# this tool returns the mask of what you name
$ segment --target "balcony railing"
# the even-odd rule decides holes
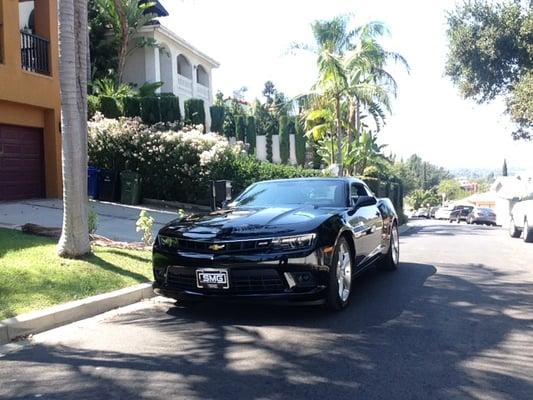
[[[21,52],[22,68],[28,71],[47,75],[50,73],[49,62],[49,41],[41,37],[22,31],[21,32]]]
[[[198,83],[196,88],[198,96],[199,97],[204,99],[208,99],[209,97],[209,88],[203,85]]]
[[[186,92],[189,93],[192,91],[192,80],[182,75],[178,74],[178,86],[181,90]]]

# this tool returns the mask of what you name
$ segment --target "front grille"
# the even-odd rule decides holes
[[[160,243],[163,247],[182,251],[215,254],[241,253],[246,252],[251,252],[261,250],[266,250],[270,249],[271,239],[256,239],[235,241],[217,242],[210,242],[178,238],[172,238],[172,242],[171,245]]]
[[[230,289],[210,289],[205,292],[211,293],[250,294],[281,293],[285,291],[285,287],[284,282],[276,270],[272,269],[250,270],[229,270]],[[196,287],[196,271],[192,269],[182,269],[169,267],[167,274],[166,286],[170,289],[197,291],[205,291]]]

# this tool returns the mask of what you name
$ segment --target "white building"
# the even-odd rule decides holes
[[[530,198],[533,196],[533,173],[530,174],[526,173],[521,176],[506,176],[498,177],[490,189],[496,193],[496,200],[495,209],[497,216],[497,224],[504,227],[508,227],[510,212],[515,203],[523,199]]]
[[[152,25],[146,26],[140,30],[140,35],[146,38],[155,40],[159,47],[144,47],[135,49],[128,57],[124,72],[123,80],[138,87],[147,82],[164,82],[160,92],[171,92],[178,96],[182,115],[184,111],[184,101],[190,98],[198,98],[204,101],[207,122],[210,126],[209,109],[213,102],[212,77],[212,69],[219,67],[219,63],[184,40],[168,28],[157,22]],[[164,16],[169,14],[159,14]]]

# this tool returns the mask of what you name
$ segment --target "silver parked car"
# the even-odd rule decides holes
[[[468,215],[466,221],[469,224],[483,224],[495,226],[496,224],[496,213],[491,208],[475,207]]]

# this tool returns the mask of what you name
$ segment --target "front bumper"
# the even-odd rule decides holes
[[[155,281],[154,286],[155,292],[166,297],[177,298],[248,301],[289,302],[319,303],[323,300],[329,281],[329,256],[319,250],[306,254],[294,254],[290,255],[278,254],[218,256],[206,254],[171,252],[164,249],[154,248],[153,263]],[[196,270],[202,268],[213,268],[224,269],[228,270],[229,289],[213,289],[201,288],[197,286]]]

